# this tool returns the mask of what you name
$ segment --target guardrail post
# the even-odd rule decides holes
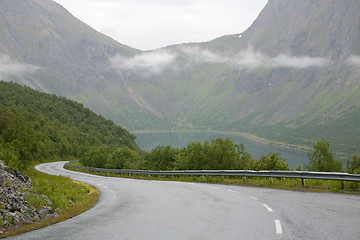
[[[344,190],[345,188],[345,181],[343,180],[342,179],[341,188],[342,189]]]
[[[130,176],[128,177],[132,177],[132,174],[131,173],[127,174]]]
[[[274,182],[273,177],[270,177],[270,182],[273,183]]]
[[[246,183],[247,178],[245,175],[243,178],[244,183],[245,181]]]
[[[205,176],[203,174],[202,177],[203,181],[205,178]]]
[[[305,187],[305,180],[306,179],[302,178],[301,177],[302,187]]]

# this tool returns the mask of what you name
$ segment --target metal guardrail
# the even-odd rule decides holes
[[[77,169],[93,171],[98,172],[106,172],[124,174],[130,174],[153,175],[177,175],[190,176],[194,175],[203,176],[228,176],[251,177],[258,177],[281,178],[298,178],[303,180],[306,179],[335,180],[346,181],[353,181],[360,182],[360,175],[350,174],[346,173],[330,172],[320,172],[298,171],[277,171],[273,170],[267,171],[237,170],[194,170],[172,171],[163,171],[141,170],[110,169],[97,168],[81,166],[75,166],[68,163],[65,165],[70,168]]]

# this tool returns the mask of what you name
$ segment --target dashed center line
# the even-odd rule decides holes
[[[269,212],[273,212],[273,209],[271,208],[266,204],[262,204]]]
[[[257,200],[258,200],[256,197],[250,196],[252,199]]]
[[[115,192],[113,190],[106,186],[103,187],[108,190],[112,193],[114,199],[115,198],[116,198]]]
[[[278,235],[282,234],[282,227],[280,221],[281,220],[274,220],[276,229],[276,234],[278,234]]]
[[[229,192],[235,193],[239,193],[239,192],[234,190],[228,189]]]

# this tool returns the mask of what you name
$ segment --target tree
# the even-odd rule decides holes
[[[187,147],[188,148],[181,148],[176,156],[174,166],[175,164],[175,169],[182,170],[194,170],[203,169],[205,162],[205,157],[204,153],[203,146],[200,142],[190,142]]]
[[[230,138],[223,139],[222,137],[217,139],[213,139],[210,144],[210,141],[205,141],[203,145],[199,142],[190,142],[186,148],[181,148],[176,156],[175,164],[175,168],[181,170],[195,170],[210,169],[214,170],[225,169],[247,169],[249,162],[252,157],[250,153],[245,152],[245,148],[243,143],[237,144],[233,142]]]
[[[130,149],[129,147],[125,146],[126,147],[114,149],[110,154],[106,164],[105,163],[105,168],[116,169],[123,169],[126,163],[128,162],[128,166],[129,165],[137,160],[138,156],[136,152]]]
[[[0,135],[2,135],[2,134],[9,126],[12,122],[13,121],[12,114],[9,112],[5,110],[2,110],[0,107]]]
[[[206,152],[207,157],[208,161],[208,164],[205,169],[221,170],[222,169],[235,169],[240,161],[240,145],[236,144],[229,138],[224,139],[222,138],[218,138],[211,141],[210,146]]]
[[[330,143],[322,138],[322,139],[317,141],[312,150],[308,152],[309,160],[309,164],[304,168],[310,171],[329,172],[341,172],[342,170],[342,163],[341,161],[337,161],[334,159],[334,155],[331,149],[330,148]]]
[[[146,168],[148,169],[155,170],[171,170],[175,167],[174,166],[175,159],[179,150],[169,145],[167,146],[158,146],[145,155]]]
[[[287,160],[282,157],[280,153],[276,152],[271,152],[269,153],[261,156],[260,160],[253,159],[250,161],[249,168],[252,170],[260,171],[263,170],[290,170],[290,168],[288,165]]]
[[[91,167],[104,168],[107,161],[110,157],[110,147],[108,146],[101,146],[103,147],[94,148],[84,154],[80,159],[80,161],[83,165]]]
[[[235,169],[249,169],[249,165],[253,158],[251,154],[245,151],[245,147],[243,143],[241,143],[236,146],[237,155],[238,153],[239,157],[239,158],[235,164]]]
[[[360,156],[358,156],[357,151],[353,156],[352,160],[348,160],[347,165],[347,172],[353,174],[360,174]]]

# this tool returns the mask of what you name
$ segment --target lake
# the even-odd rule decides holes
[[[262,155],[271,152],[279,152],[283,158],[287,159],[289,166],[295,169],[299,164],[303,166],[303,163],[308,164],[308,158],[306,153],[288,149],[282,148],[275,146],[262,144],[248,139],[244,137],[240,136],[234,136],[225,134],[203,133],[181,133],[176,132],[172,133],[138,133],[134,134],[136,137],[136,142],[140,148],[146,151],[149,151],[159,145],[164,146],[170,145],[177,148],[186,147],[189,142],[199,142],[204,143],[207,139],[210,143],[212,139],[215,139],[220,137],[225,138],[230,138],[236,143],[244,143],[245,147],[245,151],[251,153],[254,157],[259,159]]]

